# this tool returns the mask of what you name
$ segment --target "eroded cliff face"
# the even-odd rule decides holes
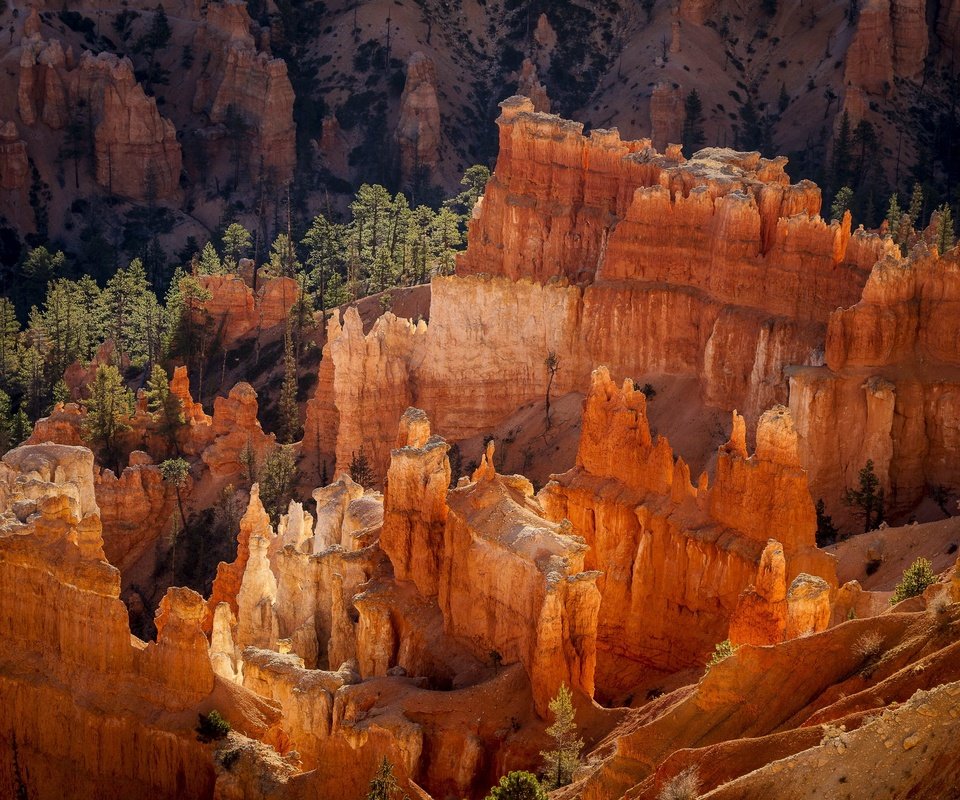
[[[436,90],[437,81],[435,67],[431,59],[419,51],[411,55],[407,64],[406,80],[400,102],[400,110],[395,136],[399,152],[401,182],[405,184],[421,179],[418,175],[429,175],[438,164],[440,156],[441,126],[439,105]]]
[[[595,130],[586,138],[578,124],[535,112],[529,100],[514,98],[502,104],[500,154],[496,170],[470,222],[469,245],[454,277],[436,277],[432,283],[430,322],[414,324],[385,314],[366,335],[354,311],[332,320],[315,397],[308,409],[304,453],[313,461],[346,469],[353,455],[363,448],[378,476],[385,475],[395,424],[409,403],[424,409],[445,436],[455,441],[484,433],[522,406],[543,399],[549,377],[543,359],[552,351],[561,363],[551,388],[558,394],[588,391],[592,369],[600,363],[621,375],[681,375],[699,378],[705,404],[742,411],[752,426],[766,407],[787,401],[785,366],[821,363],[827,318],[836,307],[855,303],[873,263],[894,245],[862,230],[851,234],[849,218],[827,225],[818,215],[821,193],[811,182],[790,185],[783,160],[708,148],[686,161],[676,148],[661,156],[647,141],[625,142],[614,132]]]
[[[764,556],[769,540],[775,538],[785,583],[801,572],[817,573],[836,585],[833,562],[814,547],[815,512],[796,453],[796,437],[785,408],[766,413],[758,424],[756,454],[747,455],[744,419],[736,415],[730,442],[719,451],[713,486],[703,474],[695,486],[683,458],[676,458],[665,437],[652,437],[646,418],[646,398],[628,379],[618,388],[603,367],[595,372],[586,404],[576,468],[552,480],[538,496],[551,519],[569,519],[588,544],[584,567],[601,571],[598,583],[602,599],[599,616],[597,686],[603,697],[613,697],[630,689],[649,671],[673,672],[703,663],[715,644],[725,638],[741,592],[753,584],[768,596],[775,593],[764,573],[774,569],[772,553]],[[786,607],[778,615],[786,620]]]
[[[890,253],[875,265],[859,302],[830,315],[824,366],[790,371],[790,405],[800,436],[800,456],[809,474],[813,496],[823,497],[831,510],[842,513],[841,495],[845,487],[856,487],[859,470],[871,459],[885,492],[888,511],[904,510],[917,502],[933,485],[955,488],[960,465],[956,424],[960,394],[960,257],[955,249],[942,256],[921,241],[906,259]]]
[[[258,49],[252,32],[252,23],[244,4],[228,1],[208,3],[204,22],[196,29],[195,44],[197,51],[210,54],[198,79],[192,106],[194,113],[207,112],[212,123],[228,126],[242,124],[249,133],[251,151],[247,163],[252,181],[269,178],[281,184],[290,180],[296,165],[296,126],[293,119],[294,94],[284,61]]]
[[[277,719],[276,710],[249,694],[242,703],[236,690],[227,690],[214,679],[201,626],[203,598],[188,589],[171,589],[162,605],[157,642],[146,644],[130,635],[126,609],[119,598],[120,572],[105,560],[99,512],[94,495],[93,454],[86,448],[45,444],[21,447],[6,454],[0,464],[0,629],[0,717],[4,750],[10,753],[15,736],[21,773],[37,796],[84,798],[101,794],[107,780],[117,796],[210,797],[216,779],[210,752],[194,735],[197,713],[218,706],[237,728],[258,736]],[[15,776],[6,769],[0,772],[3,795],[16,796]]]
[[[104,52],[96,56],[85,50],[77,61],[70,47],[65,50],[59,40],[46,41],[31,30],[21,43],[20,76],[17,106],[24,125],[33,126],[40,122],[57,131],[80,121],[91,126],[94,141],[96,182],[113,194],[139,200],[151,195],[155,198],[168,198],[178,193],[182,161],[181,148],[172,122],[160,115],[154,98],[148,97],[134,77],[132,64],[128,59]],[[83,121],[78,118],[81,113],[87,115]]]

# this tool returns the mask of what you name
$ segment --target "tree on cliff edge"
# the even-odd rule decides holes
[[[540,752],[544,762],[544,772],[543,783],[545,788],[550,791],[572,783],[573,776],[580,763],[579,758],[584,742],[579,736],[575,721],[575,711],[572,701],[572,694],[565,684],[561,684],[556,696],[549,702],[549,708],[554,716],[554,723],[545,731],[554,741],[554,750]]]
[[[547,800],[547,794],[533,774],[523,771],[513,771],[502,777],[497,785],[492,788],[487,796],[486,800]]]
[[[387,758],[383,757],[373,778],[370,782],[366,800],[394,800],[400,792],[400,787],[393,773],[394,766]]]

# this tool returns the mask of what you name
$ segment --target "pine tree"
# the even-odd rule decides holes
[[[54,375],[61,376],[66,368],[75,361],[88,359],[92,354],[92,345],[97,334],[91,329],[90,298],[86,296],[77,283],[63,278],[50,283],[42,311],[32,310],[29,328],[41,331],[48,345],[48,362]]]
[[[704,119],[701,99],[695,88],[686,97],[684,104],[685,113],[681,139],[684,151],[689,155],[695,152],[705,143],[704,126]]]
[[[293,277],[302,269],[297,256],[295,246],[286,233],[280,233],[271,246],[269,265],[271,274],[276,276]]]
[[[900,581],[895,588],[893,595],[890,600],[890,604],[895,604],[909,598],[921,595],[927,587],[936,582],[936,577],[932,568],[932,563],[927,559],[922,557],[915,560],[903,573]]]
[[[183,504],[181,491],[186,485],[189,477],[190,465],[185,459],[179,457],[165,460],[159,464],[159,470],[165,482],[174,487],[176,494],[182,525],[182,529],[186,530],[187,520]]]
[[[840,129],[834,141],[831,163],[831,171],[832,185],[837,189],[847,184],[849,176],[849,166],[851,159],[851,131],[848,113],[844,111],[842,116]]]
[[[955,241],[954,227],[950,205],[945,202],[938,210],[936,229],[936,246],[938,251],[941,255],[953,248]]]
[[[882,522],[884,510],[884,492],[879,479],[875,472],[872,460],[868,460],[859,473],[858,488],[846,490],[844,494],[844,503],[854,509],[854,514],[864,519],[864,532],[868,532],[876,528]]]
[[[107,334],[114,341],[117,364],[123,364],[125,356],[136,366],[141,366],[149,360],[154,338],[150,331],[150,323],[156,311],[156,297],[150,289],[143,264],[139,259],[134,259],[126,268],[118,270],[108,281],[102,295],[102,311]]]
[[[0,297],[0,388],[10,389],[15,382],[19,363],[19,346],[20,326],[13,303],[5,297]]]
[[[387,758],[383,757],[374,776],[369,785],[366,800],[394,800],[400,791],[399,785],[393,773],[394,766]]]
[[[83,402],[86,413],[83,426],[85,435],[100,451],[105,459],[112,465],[116,465],[119,473],[120,438],[124,432],[130,429],[129,421],[133,405],[132,393],[125,386],[117,367],[107,364],[102,364],[98,368],[93,380],[89,386],[90,394]]]
[[[836,194],[830,208],[831,219],[842,222],[844,215],[849,209],[853,199],[853,192],[851,188],[847,186],[843,186]]]
[[[0,457],[12,447],[12,439],[14,416],[11,401],[9,395],[0,389]]]
[[[317,215],[301,242],[307,251],[307,263],[310,285],[317,290],[321,305],[321,310],[324,311],[329,307],[327,294],[332,278],[342,270],[342,227],[329,221],[322,215]]]
[[[374,475],[368,459],[362,447],[359,452],[352,453],[351,462],[349,466],[349,472],[352,480],[361,486],[365,489],[370,488],[374,485]]]
[[[297,370],[297,363],[294,351],[292,335],[289,326],[285,336],[284,361],[284,376],[279,401],[279,438],[282,443],[289,444],[297,440],[301,430],[299,406],[297,400],[298,387]]]
[[[898,237],[900,229],[900,225],[903,213],[899,206],[897,194],[893,193],[889,200],[887,212],[885,218],[888,232],[896,243],[900,244]]]
[[[258,481],[260,489],[260,498],[274,525],[278,524],[280,516],[287,507],[292,496],[294,479],[296,472],[295,452],[292,445],[281,445],[268,455],[258,474]]]
[[[18,366],[18,383],[23,393],[21,404],[21,409],[27,413],[31,420],[37,420],[41,415],[46,405],[50,386],[47,375],[45,352],[45,342],[38,338],[35,342],[23,349]]]
[[[20,408],[17,413],[13,415],[13,419],[11,429],[11,448],[18,446],[28,439],[32,432],[32,426],[28,417],[23,408]]]
[[[224,270],[221,261],[212,242],[207,242],[201,251],[198,263],[198,270],[199,274],[204,275],[223,274]]]
[[[572,700],[572,694],[565,684],[561,684],[557,694],[549,703],[549,708],[554,716],[554,723],[546,729],[546,733],[554,740],[554,750],[540,752],[544,762],[544,785],[549,791],[572,783],[573,776],[580,763],[579,758],[583,745],[583,740],[579,738],[575,720],[575,711]]]
[[[444,205],[451,208],[460,214],[465,220],[469,219],[479,198],[483,196],[486,185],[491,177],[491,171],[484,165],[479,164],[468,167],[460,181],[460,185],[466,188],[457,195],[446,201]]]
[[[452,275],[456,265],[456,251],[463,241],[456,216],[450,209],[442,208],[435,216],[431,224],[430,234],[432,255],[436,273],[442,275]]]
[[[45,294],[48,283],[58,277],[62,276],[66,268],[66,259],[62,251],[51,253],[46,247],[40,246],[29,251],[20,269],[22,277],[22,282],[17,288],[19,289],[20,307],[24,308],[40,304]]]
[[[921,217],[923,209],[924,200],[922,187],[919,183],[915,183],[912,191],[910,204],[907,212],[910,222],[914,229],[921,229]]]
[[[147,402],[148,410],[152,413],[157,425],[158,432],[164,437],[172,450],[179,452],[177,437],[178,432],[185,423],[182,401],[178,396],[171,391],[167,374],[164,368],[158,364],[154,364],[144,392]]]
[[[228,226],[223,235],[221,240],[223,256],[223,264],[225,271],[233,273],[238,270],[240,260],[248,256],[252,242],[250,233],[239,223],[234,222]]]

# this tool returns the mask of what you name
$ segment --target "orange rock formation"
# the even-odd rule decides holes
[[[414,179],[418,171],[424,170],[427,174],[438,165],[440,156],[440,139],[441,131],[439,106],[436,91],[436,74],[433,62],[423,53],[415,52],[408,59],[406,80],[400,103],[400,113],[395,136],[399,148],[401,181],[407,183]]]

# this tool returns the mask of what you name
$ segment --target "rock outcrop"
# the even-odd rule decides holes
[[[269,278],[260,285],[256,291],[239,276],[229,275],[205,275],[200,277],[200,285],[211,295],[197,310],[198,321],[208,326],[228,347],[240,339],[262,330],[266,330],[286,321],[291,307],[298,301],[300,290],[295,279],[287,277]]]
[[[652,145],[659,150],[664,151],[668,144],[677,144],[681,139],[684,117],[684,103],[682,91],[679,85],[661,80],[654,88],[650,100],[650,124]]]
[[[234,386],[226,397],[215,397],[212,424],[213,442],[202,451],[201,458],[215,478],[224,478],[244,474],[255,474],[259,466],[263,464],[267,456],[276,446],[275,434],[265,434],[257,417],[258,407],[256,391],[249,384],[242,382]]]
[[[921,0],[869,0],[859,9],[856,30],[846,54],[844,79],[846,83],[862,90],[871,95],[887,95],[894,91],[894,78],[917,79],[921,77],[929,46],[929,37],[926,16],[926,3]]]
[[[217,706],[236,728],[258,736],[277,720],[276,710],[249,693],[225,692],[209,665],[206,640],[201,630],[202,598],[188,589],[170,589],[162,605],[156,642],[148,644],[130,636],[126,609],[119,598],[120,573],[104,559],[99,512],[94,499],[93,455],[85,448],[46,444],[21,447],[6,454],[0,464],[0,740],[8,754],[16,737],[21,780],[26,775],[31,792],[43,797],[85,798],[102,793],[107,781],[116,795],[169,798],[210,796],[216,776],[208,752],[193,733],[197,713]],[[16,777],[7,768],[0,773],[0,794],[17,795]]]
[[[726,639],[732,616],[766,618],[749,626],[763,629],[748,634],[733,632],[742,639],[776,637],[785,625],[785,583],[801,572],[819,574],[836,585],[833,561],[815,548],[815,511],[796,452],[796,437],[785,408],[766,413],[758,424],[756,454],[747,456],[744,419],[735,415],[732,438],[719,452],[713,486],[703,474],[693,486],[688,465],[675,457],[665,437],[652,437],[646,417],[646,397],[628,381],[617,388],[604,367],[597,370],[586,402],[576,467],[550,482],[538,495],[550,519],[569,519],[588,543],[584,568],[599,570],[601,600],[597,645],[598,653],[597,686],[603,697],[613,697],[631,688],[648,669],[675,671],[703,663],[716,642]],[[753,584],[760,598],[738,602],[738,595]]]
[[[551,108],[550,100],[545,87],[541,81],[535,64],[527,57],[522,64],[517,89],[517,95],[529,98],[536,112],[549,113]]]
[[[888,514],[915,504],[932,485],[956,488],[960,468],[955,421],[958,414],[960,351],[957,316],[960,309],[960,253],[955,249],[942,256],[921,242],[906,259],[891,253],[875,265],[858,303],[831,313],[826,341],[825,366],[799,368],[790,372],[790,407],[798,429],[801,459],[807,470],[814,497],[823,497],[831,514],[844,515],[841,497],[845,487],[856,487],[859,472],[870,459],[884,491]]]
[[[198,80],[192,108],[195,113],[206,112],[214,124],[235,125],[239,122],[249,131],[251,147],[247,163],[252,181],[268,177],[282,184],[291,180],[296,164],[296,127],[293,117],[294,94],[284,61],[256,49],[251,31],[251,22],[245,5],[232,1],[208,3],[205,20],[197,29],[195,44],[197,51],[212,53]]]
[[[406,80],[400,102],[400,114],[395,134],[398,147],[401,182],[409,183],[417,178],[418,173],[429,174],[439,164],[441,129],[435,66],[428,56],[416,51],[410,57],[407,64]]]
[[[138,200],[170,197],[178,191],[182,161],[181,149],[173,123],[160,115],[154,98],[147,96],[135,79],[131,60],[104,52],[96,56],[85,50],[76,65],[71,49],[66,51],[58,40],[44,41],[37,35],[24,39],[21,47],[20,80],[18,95],[20,117],[26,125],[33,126],[39,121],[56,130],[66,127],[76,115],[84,112],[93,131],[96,182],[111,193]]]
[[[26,144],[20,137],[16,124],[12,121],[0,122],[0,190],[9,191],[19,191],[24,189],[28,183],[29,168]]]

